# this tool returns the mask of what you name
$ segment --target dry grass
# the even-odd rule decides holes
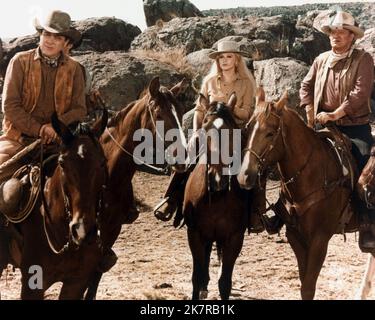
[[[134,56],[140,58],[149,58],[168,64],[172,66],[180,73],[188,77],[188,78],[192,78],[194,73],[191,67],[188,63],[186,57],[186,51],[182,48],[173,48],[169,49],[164,49],[163,51],[159,51],[150,49],[148,50],[143,49],[139,49],[129,52]]]

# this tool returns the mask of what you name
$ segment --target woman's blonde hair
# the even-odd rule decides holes
[[[256,85],[256,83],[254,77],[248,68],[243,57],[239,54],[237,53],[233,53],[235,56],[236,63],[235,70],[238,74],[241,79],[249,79],[251,83],[251,87],[248,89],[251,90],[252,96],[252,101],[255,95]],[[216,76],[223,74],[219,64],[219,59],[220,55],[218,55],[215,59],[215,60],[212,64],[209,73],[203,79],[201,88],[203,88],[207,81],[213,77]]]

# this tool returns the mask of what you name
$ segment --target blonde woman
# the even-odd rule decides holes
[[[239,127],[243,128],[250,118],[253,112],[255,89],[256,87],[254,77],[249,71],[243,58],[243,52],[240,51],[238,43],[234,41],[224,40],[218,41],[218,49],[208,55],[214,60],[208,75],[204,78],[201,89],[201,93],[211,102],[222,102],[226,105],[232,93],[236,93],[237,101],[233,111],[234,118]],[[181,205],[183,200],[185,185],[190,171],[185,173],[174,173],[169,184],[165,197],[162,202],[158,204],[154,210],[154,215],[161,220],[169,220],[177,209],[181,209]],[[264,192],[259,192],[255,191],[254,195],[257,200],[253,200],[251,212],[257,211],[250,215],[249,231],[253,232],[260,232],[265,230],[259,215],[265,211],[265,197]],[[194,132],[201,128],[204,117],[206,111],[205,107],[199,104],[199,98],[194,112],[193,128]]]
[[[204,78],[201,89],[201,93],[211,102],[213,101],[227,103],[229,98],[232,93],[236,93],[237,102],[234,108],[234,116],[237,123],[241,128],[247,123],[253,113],[255,89],[256,87],[254,78],[248,69],[243,58],[243,52],[240,52],[238,42],[226,40],[222,40],[218,42],[218,50],[210,53],[209,57],[214,60],[208,75]],[[198,102],[196,107],[194,116],[193,129],[196,130],[200,128],[204,117],[205,109]]]

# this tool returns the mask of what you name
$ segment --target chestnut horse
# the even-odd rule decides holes
[[[217,251],[221,265],[221,274],[219,280],[219,291],[222,299],[229,299],[232,286],[232,274],[235,262],[241,250],[248,219],[246,202],[248,191],[241,190],[234,175],[224,175],[223,170],[227,165],[221,161],[224,150],[219,148],[224,144],[218,145],[219,139],[213,138],[207,133],[207,158],[201,155],[199,160],[189,177],[186,186],[183,205],[183,214],[187,228],[188,240],[193,259],[192,285],[193,285],[192,299],[203,299],[207,297],[207,288],[209,281],[209,269],[210,257],[213,243],[216,242]],[[229,135],[228,153],[238,157],[240,165],[241,145],[236,156],[233,152],[234,150],[232,142],[234,129],[239,130],[230,111],[236,103],[235,95],[231,96],[227,106],[215,102],[211,106],[202,94],[199,101],[207,110],[202,127],[206,132],[220,135],[221,132],[227,131]],[[217,151],[220,155],[219,161],[212,162],[211,155]]]
[[[350,185],[344,183],[349,179],[344,174],[342,165],[338,161],[334,150],[313,130],[307,127],[298,114],[285,106],[287,98],[285,94],[277,103],[265,102],[263,89],[258,89],[256,111],[251,121],[254,126],[253,130],[248,139],[238,180],[241,186],[248,189],[253,187],[257,180],[258,174],[271,165],[277,162],[282,182],[282,190],[281,197],[288,206],[288,210],[282,205],[279,213],[286,224],[286,235],[297,259],[301,284],[301,295],[303,299],[314,299],[317,279],[325,259],[329,240],[336,233],[344,231],[340,220],[343,216],[349,220],[351,210],[350,201],[353,193]],[[356,215],[353,214],[349,223],[344,230],[350,232],[356,231]]]
[[[21,299],[43,299],[45,291],[55,282],[63,282],[59,299],[81,299],[87,286],[89,278],[95,270],[95,266],[100,259],[102,254],[98,235],[100,227],[101,198],[108,174],[104,153],[98,139],[106,127],[107,121],[107,112],[97,121],[92,130],[82,125],[73,133],[53,115],[51,123],[62,142],[57,155],[52,156],[52,162],[51,171],[42,186],[41,195],[29,217],[25,220],[15,225],[11,224],[1,230],[8,232],[10,239],[10,246],[8,261],[21,269],[22,279]],[[40,176],[43,181],[45,172],[45,167]]]
[[[152,133],[153,140],[155,141],[157,137],[161,138],[161,132],[158,132],[156,122],[161,120],[164,124],[164,130],[174,129],[178,129],[182,139],[184,139],[181,123],[184,107],[175,99],[185,88],[186,82],[183,80],[170,89],[160,86],[159,77],[152,79],[147,89],[141,98],[132,102],[110,119],[107,129],[100,140],[108,160],[109,176],[108,186],[104,195],[105,209],[105,213],[102,226],[102,239],[104,247],[112,247],[116,240],[120,232],[123,223],[132,223],[137,219],[138,215],[130,215],[129,210],[133,202],[133,198],[132,179],[136,171],[141,167],[134,162],[133,152],[140,143],[140,141],[135,141],[134,134],[140,129],[145,129]],[[97,289],[103,272],[98,270],[92,278],[85,299],[94,299],[96,295]],[[150,169],[155,173],[161,173],[151,167]],[[164,150],[168,145],[163,140]]]

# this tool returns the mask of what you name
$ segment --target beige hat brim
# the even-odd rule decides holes
[[[209,52],[208,57],[212,59],[216,59],[218,55],[222,54],[223,53],[234,53],[239,54],[245,57],[248,55],[245,52],[241,51],[214,51],[210,53]]]
[[[349,30],[354,33],[355,37],[355,39],[359,39],[363,37],[364,35],[364,31],[358,27],[350,25],[343,25],[342,28]],[[337,27],[336,26],[328,25],[323,25],[321,28],[321,32],[326,33],[324,34],[330,35],[332,29],[337,29]]]

